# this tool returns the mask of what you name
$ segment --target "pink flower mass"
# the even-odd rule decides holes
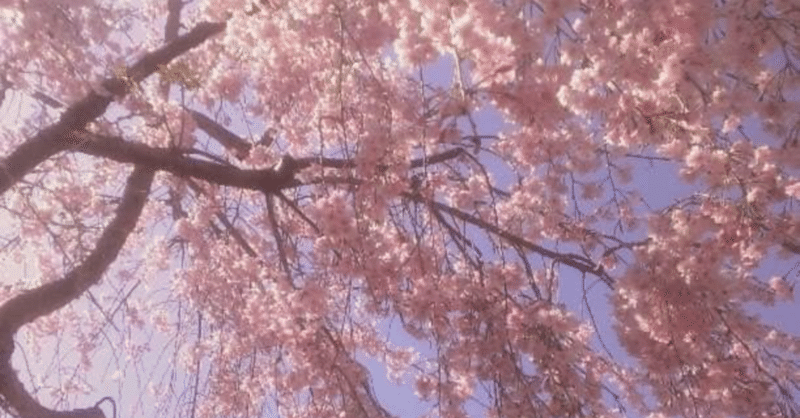
[[[800,417],[800,312],[794,298],[800,243],[800,11],[796,1],[764,0],[503,0],[0,0],[0,379],[0,416],[29,418],[216,417],[408,418],[415,417]]]

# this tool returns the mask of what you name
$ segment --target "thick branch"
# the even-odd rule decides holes
[[[182,0],[168,0],[168,13],[165,28],[165,41],[170,42],[177,38],[180,26],[180,16],[183,4]]]
[[[55,411],[47,408],[38,403],[27,391],[19,380],[9,362],[0,363],[0,384],[2,387],[2,394],[8,403],[21,418],[105,418],[103,411],[98,406],[82,409],[76,409],[69,411]]]
[[[240,160],[245,159],[248,155],[252,146],[244,139],[231,132],[216,122],[199,112],[192,110],[188,110],[193,117],[200,129],[213,138],[214,138],[228,150],[234,154]]]
[[[37,165],[54,155],[74,144],[74,137],[68,133],[83,130],[88,123],[105,113],[106,108],[113,100],[113,95],[92,91],[85,97],[67,108],[62,114],[58,122],[42,130],[36,135],[23,143],[7,157],[0,161],[0,196]],[[118,78],[106,79],[102,84],[103,88],[109,92],[120,96],[125,94],[131,82],[139,82],[157,70],[159,65],[166,65],[173,59],[200,44],[210,37],[224,30],[226,23],[201,23],[193,30],[161,48],[144,56],[128,70],[129,81]]]
[[[179,176],[192,177],[216,184],[272,193],[297,183],[293,180],[284,178],[271,169],[251,170],[241,169],[233,166],[192,159],[179,154],[172,150],[151,147],[144,144],[125,141],[118,137],[105,136],[82,132],[76,135],[84,139],[75,150],[88,154],[124,163],[132,163],[172,173]]]
[[[0,333],[14,333],[23,325],[59,309],[67,304],[97,282],[104,271],[116,257],[136,223],[146,200],[154,174],[153,170],[143,167],[137,167],[129,178],[123,199],[114,218],[101,235],[95,249],[84,262],[71,271],[63,278],[17,296],[0,306]]]
[[[118,255],[128,237],[136,225],[148,196],[155,172],[149,168],[137,166],[128,180],[123,197],[114,217],[98,240],[95,248],[83,262],[60,279],[25,292],[10,299],[0,307],[0,369],[0,394],[22,418],[70,418],[83,417],[88,418],[103,417],[102,411],[97,407],[67,412],[60,412],[47,409],[38,403],[25,389],[12,368],[10,362],[14,347],[13,337],[20,327],[41,317],[52,313],[70,303],[99,281],[102,275]]]
[[[800,245],[794,243],[787,240],[783,242],[782,243],[783,248],[787,250],[796,254],[800,255]]]
[[[159,66],[164,66],[170,63],[173,59],[198,46],[211,37],[224,31],[226,24],[224,23],[202,22],[189,32],[181,36],[164,46],[144,56],[128,70],[127,75],[135,82],[139,82],[158,70]]]
[[[193,159],[176,153],[172,150],[151,147],[144,144],[126,141],[119,137],[102,135],[86,132],[75,132],[70,134],[79,144],[73,149],[87,154],[120,162],[137,164],[172,173],[179,176],[193,177],[217,184],[273,193],[285,188],[298,185],[297,181],[282,176],[273,169],[249,170],[241,169],[231,165],[226,165]],[[318,158],[309,157],[295,160],[297,172],[315,163],[332,168],[346,168],[355,167],[354,161],[348,159]],[[412,160],[410,166],[416,168],[442,162],[455,158],[464,151],[460,148],[456,148],[429,157]]]

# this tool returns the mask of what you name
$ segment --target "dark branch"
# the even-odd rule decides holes
[[[165,41],[170,42],[177,38],[180,26],[180,16],[183,4],[181,0],[168,0],[167,3],[168,13],[165,25]]]
[[[172,150],[151,147],[144,144],[125,141],[121,137],[108,136],[85,132],[75,132],[71,134],[76,145],[74,150],[99,157],[106,158],[119,162],[139,164],[178,175],[198,178],[217,184],[262,191],[270,193],[301,184],[283,169],[277,171],[272,169],[252,170],[244,170],[231,165],[225,165],[193,159],[177,154]],[[307,157],[309,158],[291,159],[292,165],[290,172],[293,174],[316,163],[329,168],[350,168],[355,167],[354,161],[348,159],[320,158]],[[416,168],[442,162],[455,158],[464,152],[462,148],[456,148],[429,157],[412,160],[410,166]]]
[[[198,124],[198,127],[211,137],[215,139],[229,151],[233,153],[239,160],[245,159],[248,155],[252,146],[244,139],[231,132],[216,122],[199,112],[192,110],[188,110]]]
[[[297,159],[298,169],[307,168],[314,164],[318,164],[324,167],[333,168],[353,168],[356,166],[355,162],[351,159],[321,158],[308,157],[308,158]],[[411,160],[410,168],[420,168],[427,165],[431,165],[441,163],[455,158],[464,153],[464,148],[452,148],[452,149],[426,157],[419,158]]]
[[[137,167],[129,178],[123,199],[114,218],[101,235],[95,249],[84,262],[68,273],[64,278],[46,284],[38,288],[19,295],[0,306],[0,333],[14,333],[22,326],[42,316],[47,315],[61,308],[99,281],[101,275],[116,257],[136,223],[149,193],[149,188],[154,174],[153,170],[143,167]]]
[[[596,265],[590,260],[582,256],[571,254],[564,254],[549,250],[503,229],[474,216],[438,202],[423,198],[420,194],[403,193],[404,197],[429,206],[433,209],[437,209],[447,213],[455,217],[496,235],[504,239],[513,245],[538,253],[555,261],[572,267],[584,273],[592,274],[600,278],[608,287],[613,289],[613,282],[606,272],[604,272],[602,266]]]
[[[62,308],[79,297],[92,286],[98,283],[102,275],[118,255],[128,237],[136,225],[148,196],[155,172],[148,168],[137,166],[129,178],[121,203],[117,209],[115,217],[105,229],[94,249],[82,263],[61,278],[15,296],[0,306],[0,396],[23,418],[102,418],[105,414],[97,407],[63,412],[53,411],[39,404],[26,390],[10,364],[14,348],[13,336],[22,326]]]
[[[58,122],[42,130],[36,135],[23,143],[4,159],[0,161],[0,196],[31,170],[45,160],[75,144],[70,132],[83,130],[87,124],[105,113],[107,107],[113,100],[113,96],[92,91],[84,98],[68,107],[62,114]],[[127,93],[130,82],[139,82],[157,70],[158,66],[167,64],[176,57],[197,46],[210,37],[224,30],[226,23],[201,23],[193,30],[161,48],[144,56],[127,71],[130,81],[119,78],[106,79],[101,85],[109,92],[121,96]]]
[[[144,144],[125,141],[118,137],[105,136],[84,132],[80,132],[73,135],[81,139],[81,143],[74,149],[87,154],[105,158],[124,163],[130,163],[142,165],[158,170],[166,171],[179,176],[192,177],[220,185],[224,185],[270,193],[298,184],[294,179],[288,179],[271,169],[251,170],[240,169],[234,166],[215,163],[193,159],[177,154],[172,150],[151,147]]]

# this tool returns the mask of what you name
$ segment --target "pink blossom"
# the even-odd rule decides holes
[[[778,277],[777,276],[771,278],[769,283],[770,287],[776,294],[780,299],[789,300],[793,300],[793,290],[794,286],[789,284],[784,278]]]
[[[794,182],[784,188],[786,194],[795,198],[796,199],[800,199],[800,182]]]
[[[777,250],[793,256],[800,225],[792,210],[800,193],[796,116],[799,107],[790,94],[800,83],[779,65],[798,23],[791,3],[603,0],[447,1],[218,0],[190,4],[172,1],[31,1],[0,5],[2,120],[0,131],[0,251],[7,287],[0,290],[0,336],[25,354],[25,367],[0,367],[15,371],[44,408],[86,408],[85,397],[106,378],[137,400],[128,416],[149,416],[173,410],[205,417],[252,415],[263,402],[285,417],[391,416],[374,381],[382,377],[363,357],[387,367],[389,379],[413,389],[423,416],[620,416],[623,407],[641,416],[768,416],[790,402],[784,389],[800,383],[800,340],[786,324],[773,324],[760,317],[762,307],[793,300],[793,278],[763,276]],[[216,135],[234,135],[253,146],[245,160],[233,159],[199,130],[188,109],[220,121]],[[197,89],[160,90],[156,65],[184,63],[202,79]],[[278,172],[274,162],[290,155],[298,161],[296,172]],[[6,412],[26,410],[0,386]],[[172,388],[175,379],[188,381],[188,398]],[[276,133],[268,147],[257,140],[268,127]],[[654,183],[643,184],[642,173],[657,173]]]

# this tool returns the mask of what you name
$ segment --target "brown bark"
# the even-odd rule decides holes
[[[11,366],[11,358],[14,348],[13,337],[20,327],[41,317],[52,313],[75,300],[93,285],[98,283],[102,275],[118,255],[128,237],[135,227],[147,198],[155,171],[145,167],[136,167],[128,180],[124,195],[114,218],[105,229],[94,249],[84,261],[62,278],[15,296],[0,306],[0,396],[21,418],[99,418],[105,416],[98,407],[61,412],[48,409],[40,404],[26,390]]]
[[[82,263],[61,278],[15,296],[0,306],[0,396],[3,406],[23,418],[100,418],[105,416],[98,406],[68,411],[55,411],[41,405],[24,387],[11,365],[15,334],[22,326],[62,308],[79,297],[94,284],[98,283],[103,274],[118,255],[140,216],[156,171],[153,167],[137,165],[128,180],[122,200],[114,218],[103,232],[94,249]],[[84,132],[85,126],[103,114],[115,96],[124,96],[133,83],[137,83],[182,54],[224,30],[226,23],[202,23],[192,30],[161,48],[146,55],[126,71],[127,78],[106,79],[101,85],[107,92],[92,92],[66,109],[57,122],[41,130],[38,134],[24,142],[0,162],[0,196],[40,163],[60,152],[79,145],[75,132]]]

